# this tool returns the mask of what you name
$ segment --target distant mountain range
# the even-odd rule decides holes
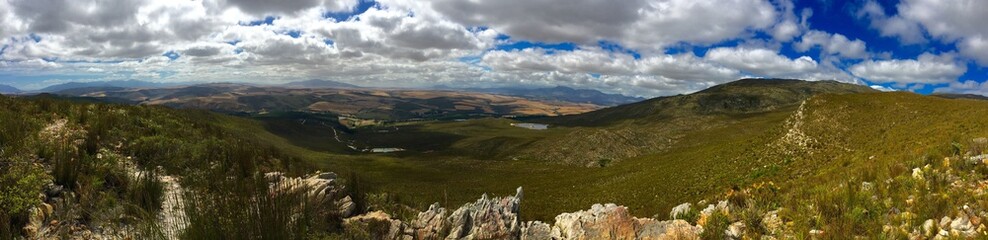
[[[932,96],[934,96],[951,99],[965,99],[984,100],[988,100],[988,96],[973,94],[964,94],[944,93],[933,93]]]
[[[281,85],[281,86],[291,88],[362,88],[356,85],[340,82],[328,80],[316,79],[311,79],[311,80],[292,82]]]
[[[627,96],[619,94],[608,94],[596,90],[582,89],[576,89],[563,86],[548,88],[455,88],[444,86],[437,86],[436,89],[467,91],[505,95],[523,97],[533,99],[579,103],[588,103],[603,106],[614,106],[642,101],[646,99],[644,98]]]
[[[41,89],[35,92],[50,93],[55,93],[71,89],[90,88],[153,88],[170,87],[184,85],[187,83],[162,83],[150,82],[135,80],[117,80],[115,81],[78,82],[72,82],[54,85]]]
[[[4,94],[19,93],[22,91],[14,87],[6,85],[0,85],[0,94]]]

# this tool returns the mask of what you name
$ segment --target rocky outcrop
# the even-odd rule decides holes
[[[520,203],[522,196],[522,188],[517,188],[515,196],[498,199],[490,199],[485,195],[475,202],[466,204],[455,211],[446,219],[451,227],[451,231],[446,239],[501,239],[515,237],[520,230],[518,214]]]
[[[562,239],[698,239],[703,228],[681,220],[660,221],[650,218],[637,218],[631,215],[626,207],[610,204],[595,204],[588,210],[559,214],[552,225],[538,221],[523,222],[519,220],[518,215],[522,192],[520,187],[514,196],[499,198],[490,198],[485,195],[475,202],[466,204],[447,215],[448,211],[437,204],[432,205],[409,223],[404,223],[381,212],[373,212],[345,220],[345,227],[350,237],[367,237],[375,239],[447,239],[451,240],[472,239],[512,239],[535,240]]]
[[[552,229],[552,239],[697,239],[702,231],[700,227],[695,227],[682,220],[660,221],[649,218],[638,218],[631,216],[626,207],[609,204],[595,204],[588,210],[561,214],[555,218],[556,222]]]

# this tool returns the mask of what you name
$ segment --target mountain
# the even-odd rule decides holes
[[[335,81],[318,79],[311,79],[311,80],[292,82],[283,84],[282,86],[292,88],[362,88],[356,85]]]
[[[802,101],[815,95],[827,93],[832,94],[865,93],[878,91],[865,86],[829,81],[808,81],[789,79],[743,79],[715,86],[692,94],[654,98],[640,102],[603,109],[583,114],[550,119],[545,120],[554,124],[587,126],[592,125],[605,125],[627,120],[640,122],[694,115],[729,114],[743,114],[768,111],[797,105]]]
[[[596,90],[584,89],[575,89],[563,86],[559,86],[551,88],[466,88],[464,89],[450,88],[446,86],[437,86],[436,89],[443,89],[490,93],[503,95],[516,96],[534,99],[554,101],[561,101],[577,103],[588,103],[601,106],[613,106],[641,101],[646,99],[638,97],[632,97],[619,94],[607,94]]]
[[[163,87],[178,86],[183,84],[177,83],[162,83],[150,82],[135,80],[118,80],[114,81],[106,81],[84,82],[72,82],[54,85],[41,89],[35,92],[52,93],[56,93],[65,90],[83,88],[99,88],[103,87],[124,88],[158,88]]]
[[[400,90],[349,88],[288,88],[230,83],[213,83],[180,87],[129,89],[110,87],[85,87],[62,91],[58,93],[79,97],[103,98],[113,102],[128,101],[135,104],[163,105],[178,108],[196,108],[228,113],[302,112],[325,113],[368,119],[399,121],[414,119],[447,119],[513,115],[525,116],[538,115],[548,116],[581,113],[597,109],[597,105],[530,100],[523,98],[484,93],[477,93],[430,90]]]
[[[12,227],[0,229],[0,234],[52,234],[121,225],[149,235],[166,228],[165,239],[270,234],[275,237],[315,235],[336,239],[456,238],[467,232],[487,236],[527,236],[533,239],[667,237],[671,234],[689,239],[725,239],[725,235],[747,238],[892,239],[930,239],[941,233],[965,240],[986,236],[983,219],[988,219],[988,202],[983,201],[988,163],[988,128],[980,116],[988,116],[988,102],[942,98],[905,92],[870,92],[850,83],[749,79],[719,85],[693,94],[665,97],[573,116],[532,118],[524,121],[549,123],[549,129],[535,130],[516,127],[520,120],[499,118],[398,122],[348,130],[339,128],[338,118],[321,114],[277,114],[247,118],[204,111],[72,101],[61,96],[42,94],[29,97],[0,97],[0,139],[8,156],[0,159],[0,189],[15,190],[1,196],[12,215],[0,215]],[[391,99],[415,99],[381,107],[392,111],[412,105],[440,107],[469,100],[448,91],[321,90],[256,87],[234,84],[208,84],[186,88],[130,89],[93,94],[140,99],[142,104],[166,99],[194,103],[240,103],[238,96],[255,96],[245,102],[286,104],[316,96],[347,106]],[[393,154],[344,150],[356,142],[360,148],[404,149]],[[615,116],[611,121],[600,121],[600,111]],[[271,228],[243,230],[241,226],[267,226]],[[309,195],[294,186],[319,190]],[[342,98],[367,95],[387,98]],[[142,232],[144,223],[156,228]],[[87,217],[63,212],[84,212]]]
[[[931,95],[933,96],[951,99],[964,99],[983,100],[988,100],[988,96],[981,95],[975,94],[963,94],[943,93],[935,93]]]
[[[19,93],[22,91],[14,87],[6,85],[0,85],[0,94],[6,94]]]

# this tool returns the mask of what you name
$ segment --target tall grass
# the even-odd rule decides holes
[[[184,239],[306,239],[314,229],[326,229],[325,220],[328,204],[312,197],[305,186],[276,185],[270,188],[262,177],[252,176],[222,183],[222,192],[205,193],[200,190],[191,190],[182,196],[185,203],[186,228],[180,237]]]

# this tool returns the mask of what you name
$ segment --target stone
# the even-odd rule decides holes
[[[929,237],[933,236],[935,232],[936,228],[936,224],[935,220],[931,219],[927,219],[922,225],[923,233],[924,236]]]
[[[353,202],[350,196],[345,196],[344,198],[339,200],[336,202],[336,206],[338,206],[338,210],[341,216],[345,218],[348,217],[352,216],[355,212],[356,210],[356,206]]]
[[[772,235],[776,235],[782,233],[782,228],[784,227],[784,223],[782,219],[778,215],[778,210],[773,210],[775,211],[770,211],[765,214],[762,219],[762,224],[767,234]]]
[[[446,231],[446,224],[445,219],[447,214],[447,210],[439,206],[438,202],[430,205],[429,210],[419,213],[410,225],[412,233],[410,234],[417,239],[440,239]]]
[[[948,229],[951,222],[951,218],[946,216],[942,218],[941,219],[938,225],[940,229]]]
[[[703,228],[693,226],[682,220],[659,221],[649,218],[636,218],[630,215],[626,207],[609,204],[595,204],[588,210],[561,214],[556,217],[556,223],[552,231],[553,239],[697,239]]]
[[[730,238],[733,239],[739,239],[744,235],[745,229],[745,225],[744,223],[739,221],[740,222],[735,222],[728,226],[728,227],[725,231],[725,235]]]
[[[367,233],[368,237],[372,239],[385,239],[389,240],[398,239],[403,239],[404,234],[404,225],[400,220],[392,219],[390,215],[381,211],[373,211],[359,216],[348,218],[344,220],[344,230],[352,232],[363,232]]]
[[[520,230],[520,221],[518,217],[518,213],[521,199],[523,194],[522,188],[520,186],[516,191],[516,195],[512,197],[507,197],[499,199],[493,198],[488,198],[485,193],[480,199],[473,203],[468,203],[459,208],[446,218],[451,227],[450,233],[446,239],[499,239],[515,237]]]
[[[553,236],[552,227],[548,224],[538,221],[533,221],[524,223],[523,223],[521,227],[520,240],[548,240],[553,239],[552,236]]]
[[[924,178],[922,170],[919,168],[914,168],[912,171],[912,177],[915,179],[919,180],[923,180]]]
[[[683,203],[672,208],[672,209],[669,214],[669,218],[672,219],[679,219],[680,217],[684,217],[685,215],[689,213],[691,207],[691,203]]]

